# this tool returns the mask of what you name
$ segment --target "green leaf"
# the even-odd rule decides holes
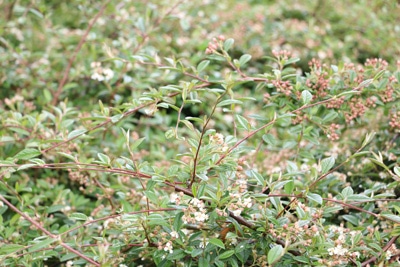
[[[28,161],[35,163],[37,165],[45,165],[45,161],[41,160],[43,159],[34,158],[36,159],[31,159]]]
[[[306,104],[310,103],[310,102],[312,99],[312,94],[307,90],[303,90],[301,94],[303,103]]]
[[[219,239],[215,238],[211,238],[209,241],[209,243],[213,244],[214,245],[223,249],[225,249],[225,246],[223,242]]]
[[[130,148],[131,148],[132,151],[138,147],[146,138],[147,137],[143,137],[143,138],[138,139],[134,141]]]
[[[381,214],[381,218],[382,217],[389,220],[393,221],[397,223],[400,223],[400,216],[398,216],[393,214],[387,213],[383,213],[385,214]]]
[[[107,155],[100,153],[97,154],[97,155],[101,162],[106,164],[110,164],[110,162],[111,162],[109,157]]]
[[[170,139],[174,137],[175,135],[175,130],[171,128],[170,130],[169,128],[169,130],[165,132],[165,135],[166,139]]]
[[[273,135],[268,133],[269,134],[264,134],[262,137],[262,138],[267,144],[272,145],[274,145],[272,146],[276,145],[277,141]]]
[[[322,204],[323,200],[321,196],[317,194],[313,193],[308,193],[307,196],[308,199],[315,202],[319,204]]]
[[[76,161],[76,160],[74,156],[63,152],[56,152],[59,154],[67,158],[73,160],[71,161]]]
[[[69,217],[70,219],[75,220],[80,220],[85,221],[89,218],[84,214],[82,213],[72,213]]]
[[[224,43],[223,47],[225,51],[229,51],[230,50],[234,43],[234,39],[230,38],[228,39],[227,39]]]
[[[394,170],[394,173],[398,176],[400,176],[400,167],[395,166],[393,170]]]
[[[265,180],[262,176],[262,175],[257,172],[258,171],[252,170],[250,172],[252,176],[256,179],[258,184],[262,186],[264,186],[265,182]]]
[[[197,67],[197,71],[200,72],[201,72],[209,65],[210,61],[208,60],[204,60],[200,62]]]
[[[30,148],[26,148],[15,155],[14,157],[17,159],[27,160],[35,157],[42,154],[41,153],[39,150]]]
[[[26,246],[15,244],[2,244],[0,247],[0,255],[9,254],[20,250],[24,248]]]
[[[284,254],[283,251],[284,253],[283,247],[281,245],[277,245],[273,247],[268,253],[267,259],[268,263],[269,264],[271,265],[279,260]]]
[[[220,254],[218,258],[221,259],[225,259],[231,257],[234,253],[236,251],[232,250],[228,250],[228,251],[223,252],[225,253]]]
[[[61,263],[62,262],[66,261],[79,257],[74,253],[68,253],[64,255],[60,258]]]
[[[217,106],[220,107],[233,104],[242,104],[243,102],[238,100],[232,99],[227,99],[229,100],[224,100],[218,103]]]
[[[236,115],[236,117],[241,127],[242,126],[244,129],[249,130],[249,123],[246,118],[240,115]]]
[[[68,139],[72,139],[73,138],[81,135],[87,132],[87,130],[85,129],[76,129],[78,130],[74,130],[68,134]]]
[[[295,187],[295,184],[293,180],[290,181],[284,185],[284,190],[286,194],[292,194]]]
[[[29,252],[33,252],[47,247],[55,241],[57,240],[51,238],[47,238],[35,244],[28,249]]]
[[[359,220],[356,216],[352,215],[343,215],[343,219],[344,219],[354,225],[354,226],[358,226],[359,224]]]
[[[357,194],[353,194],[355,195],[351,195],[346,198],[348,202],[349,201],[362,202],[369,201],[373,200],[373,199],[365,195]]]
[[[338,113],[336,111],[332,110],[327,114],[326,114],[322,120],[323,124],[324,123],[334,120],[338,115]]]
[[[286,65],[284,66],[292,64],[296,62],[300,61],[300,58],[291,58],[289,59],[284,61],[284,65]]]
[[[18,171],[30,168],[34,166],[37,166],[37,164],[33,164],[32,163],[28,164],[24,164],[18,167],[17,171]]]
[[[241,66],[242,66],[246,64],[247,62],[251,60],[252,56],[248,54],[245,54],[241,56],[239,60],[240,67]]]
[[[323,159],[321,162],[321,171],[322,173],[326,173],[334,166],[335,162],[334,156],[333,158],[331,155],[331,157]]]
[[[344,198],[347,199],[347,197],[351,196],[351,194],[352,196],[354,192],[353,189],[349,186],[347,186],[347,187],[343,189],[341,193]]]

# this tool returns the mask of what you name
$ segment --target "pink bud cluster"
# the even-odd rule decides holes
[[[225,36],[221,35],[219,35],[218,38],[213,38],[211,42],[209,42],[208,47],[206,49],[205,53],[207,54],[211,54],[218,50],[219,46],[220,46],[221,42],[225,40]]]

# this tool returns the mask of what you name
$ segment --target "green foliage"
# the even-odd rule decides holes
[[[84,1],[61,2],[51,1],[30,3],[6,2],[1,16],[0,65],[0,266],[358,266],[373,264],[397,267],[399,251],[395,245],[399,236],[400,156],[400,98],[399,39],[395,21],[399,8],[398,4],[381,1],[361,1],[350,5],[333,1],[305,1],[295,4],[290,1],[241,1],[225,0],[217,2],[153,1],[90,2]]]

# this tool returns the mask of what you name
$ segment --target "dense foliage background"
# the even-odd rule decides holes
[[[216,1],[22,1],[0,1],[0,172],[0,266],[352,266],[398,266],[400,251],[397,247],[400,221],[400,167],[400,26],[398,1]]]

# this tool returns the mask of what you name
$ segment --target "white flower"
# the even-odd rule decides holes
[[[173,251],[172,242],[170,241],[168,241],[165,246],[164,249],[164,251],[169,251],[169,253],[173,253]]]
[[[99,62],[92,62],[91,65],[92,68],[99,68],[101,65],[101,63]]]
[[[128,267],[128,266],[124,264],[120,264],[119,267]]]
[[[330,248],[328,250],[330,256],[334,255],[343,256],[349,251],[345,248],[344,248],[340,245],[336,246],[338,247]]]
[[[66,267],[70,267],[73,266],[73,261],[69,260],[71,261],[67,261],[66,266]]]
[[[170,234],[172,238],[178,238],[179,236],[179,235],[176,231],[172,231]]]
[[[252,206],[252,202],[251,198],[245,198],[243,201],[243,206],[249,208]]]
[[[96,72],[91,75],[91,79],[95,80],[102,81],[104,80],[104,76],[103,76],[100,74]]]
[[[170,202],[175,203],[178,198],[178,195],[174,193],[173,192],[170,196]]]
[[[240,215],[242,211],[243,210],[238,209],[234,211],[231,212],[236,216],[240,216]]]
[[[200,248],[205,248],[209,242],[201,242],[199,245]]]
[[[208,215],[207,215],[203,212],[195,212],[194,214],[196,221],[200,222],[204,222],[208,219]]]
[[[104,77],[106,81],[111,80],[114,76],[114,72],[110,69],[106,68],[108,69],[103,69],[103,71]]]

